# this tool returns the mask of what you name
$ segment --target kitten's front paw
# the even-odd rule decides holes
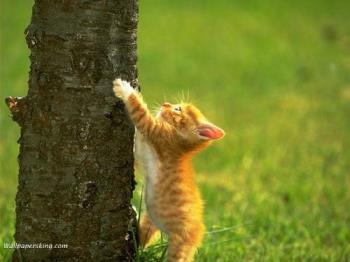
[[[115,80],[114,79],[113,86],[113,90],[116,96],[123,99],[123,100],[127,100],[131,93],[135,91],[134,90],[130,84],[126,81],[124,81],[119,78]]]
[[[116,97],[122,98],[122,80],[120,79],[115,79],[113,82],[113,90]]]

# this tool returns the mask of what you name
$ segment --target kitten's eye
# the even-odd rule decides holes
[[[178,106],[173,109],[176,111],[181,112],[182,110],[180,106]]]

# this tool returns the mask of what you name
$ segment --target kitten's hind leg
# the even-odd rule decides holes
[[[168,262],[192,262],[195,254],[196,248],[196,246],[194,246],[189,243],[184,239],[179,237],[171,236],[169,237],[168,256]]]
[[[141,247],[144,248],[150,244],[154,240],[156,235],[159,230],[153,223],[150,219],[147,213],[142,217],[139,230],[139,239]]]
[[[202,241],[205,229],[204,225],[200,222],[191,225],[187,225],[186,230],[177,230],[169,233],[168,259],[168,262],[192,262],[194,258],[196,251],[200,245]]]

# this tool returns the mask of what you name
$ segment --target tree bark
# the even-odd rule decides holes
[[[31,63],[28,95],[23,98],[10,98],[6,100],[14,119],[21,127],[19,163],[20,168],[18,190],[16,198],[16,226],[15,239],[18,244],[52,244],[53,248],[38,248],[16,249],[13,254],[13,261],[132,261],[134,254],[133,230],[135,225],[135,214],[130,203],[134,186],[133,163],[133,139],[134,127],[127,116],[123,103],[114,97],[112,90],[112,80],[118,76],[129,81],[137,88],[136,49],[136,38],[138,7],[137,0],[36,0],[33,7],[32,20],[25,32],[27,43],[31,51],[30,59]],[[55,248],[54,244],[67,244],[69,248]]]

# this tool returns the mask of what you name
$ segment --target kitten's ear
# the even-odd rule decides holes
[[[200,137],[201,138],[205,140],[217,140],[222,138],[225,134],[225,132],[220,128],[211,123],[203,123],[205,124],[200,124],[197,128],[197,132]]]

